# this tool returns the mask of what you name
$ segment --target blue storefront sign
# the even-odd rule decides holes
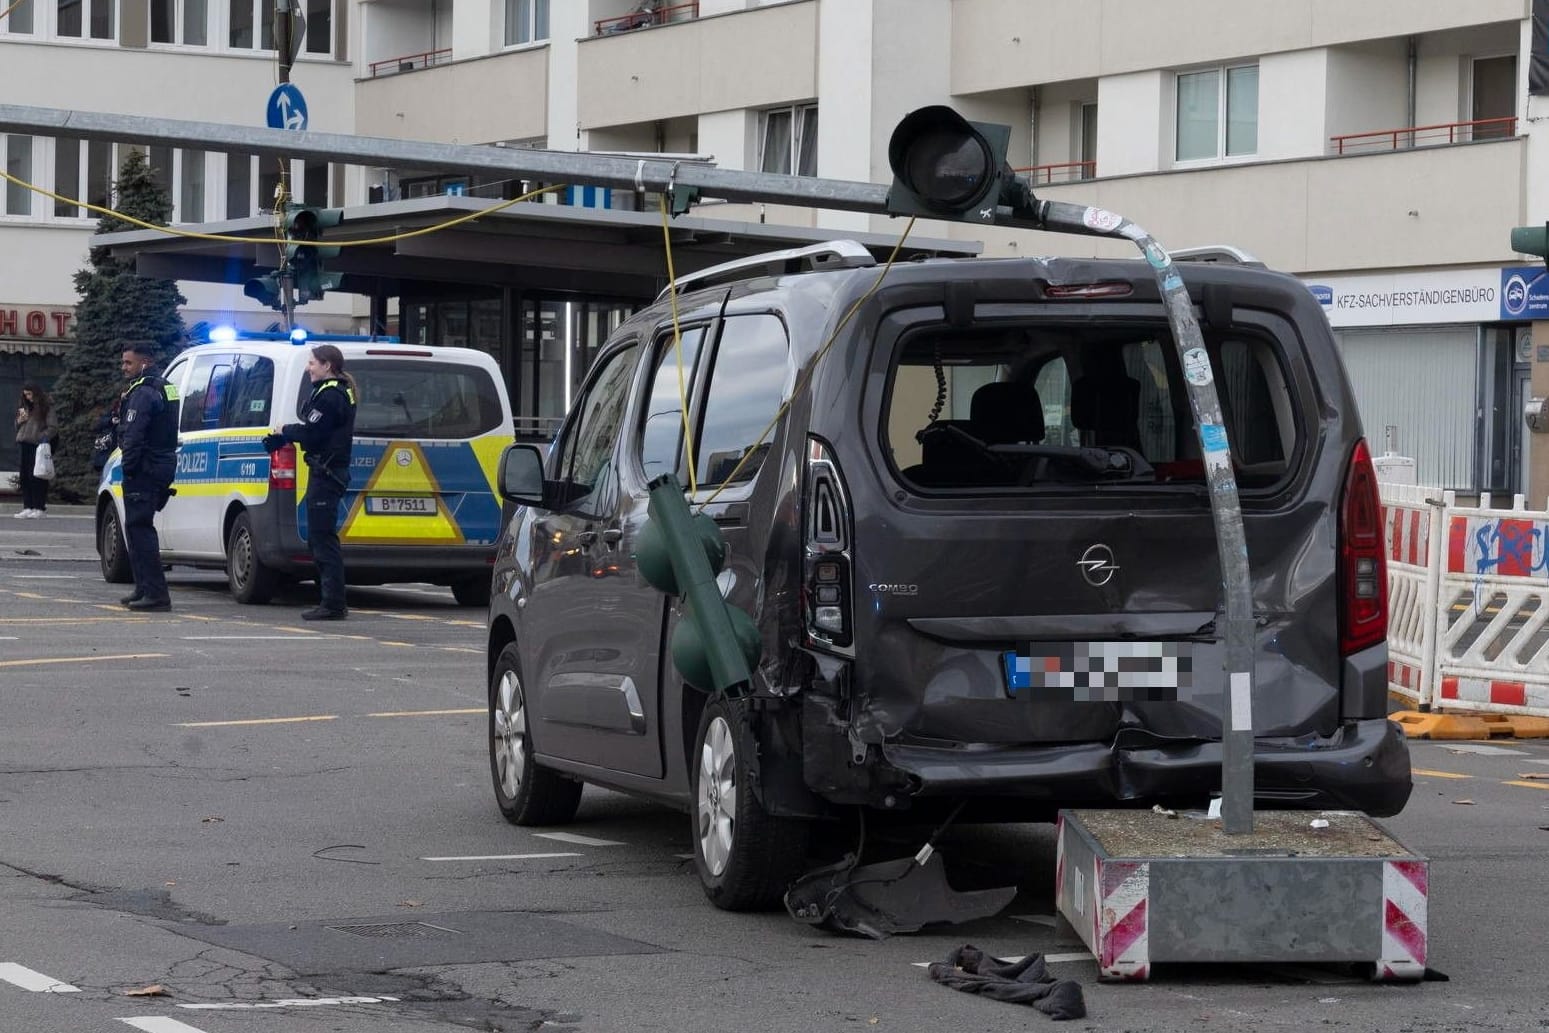
[[[1501,320],[1512,321],[1539,319],[1549,319],[1549,270],[1542,265],[1506,267],[1501,269],[1499,299]]]

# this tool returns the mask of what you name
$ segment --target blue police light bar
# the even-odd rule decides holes
[[[401,344],[401,338],[395,335],[380,335],[376,336],[326,333],[311,333],[300,327],[288,332],[247,330],[223,326],[210,329],[203,339],[209,343],[227,343],[235,341],[263,341],[286,342],[298,345],[322,343],[372,343]]]
[[[289,338],[292,343],[298,345],[305,344],[309,336],[308,331],[303,328],[298,327],[291,330],[289,334]]]
[[[211,342],[227,342],[236,340],[238,332],[235,327],[222,325],[211,328],[208,332],[207,340]]]

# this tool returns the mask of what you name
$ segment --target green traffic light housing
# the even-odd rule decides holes
[[[254,299],[264,306],[278,310],[284,309],[278,275],[271,273],[245,280],[243,294]]]
[[[903,117],[891,136],[887,155],[895,178],[886,198],[886,208],[893,214],[993,223],[999,205],[1021,210],[1031,204],[1031,195],[1025,183],[1016,176],[1006,159],[1010,136],[1009,126],[968,121],[949,107],[937,105],[918,109]]]
[[[326,272],[323,262],[338,257],[341,248],[318,245],[324,230],[338,226],[343,220],[343,210],[297,206],[286,209],[284,223],[287,240],[286,257],[294,276],[298,304],[319,299],[329,290],[338,287],[341,278],[339,274]]]
[[[1518,253],[1535,255],[1545,259],[1546,267],[1549,267],[1549,222],[1543,225],[1514,227],[1510,233],[1510,247]]]

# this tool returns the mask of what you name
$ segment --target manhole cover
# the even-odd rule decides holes
[[[412,922],[332,926],[328,927],[334,930],[360,936],[374,938],[414,939],[437,938],[462,935],[456,930],[418,921]]]

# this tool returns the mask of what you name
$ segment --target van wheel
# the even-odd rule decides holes
[[[756,762],[757,744],[742,707],[722,698],[708,702],[700,718],[693,772],[695,864],[706,896],[718,907],[728,910],[756,910],[775,906],[805,863],[809,833],[807,822],[769,816],[754,794],[752,765]]]
[[[490,580],[487,576],[467,579],[452,583],[451,588],[455,600],[460,606],[477,607],[488,607],[492,590]]]
[[[106,507],[99,534],[98,547],[101,570],[104,581],[111,584],[123,584],[132,582],[132,572],[128,556],[127,546],[116,509],[110,504]]]
[[[279,576],[277,572],[262,563],[258,556],[249,514],[243,511],[236,517],[226,544],[227,572],[230,591],[239,603],[261,605],[269,602],[278,584]]]
[[[489,693],[489,758],[497,805],[508,822],[524,826],[560,825],[570,822],[577,811],[584,785],[535,763],[524,692],[521,684],[516,645],[508,644],[501,652],[492,675]]]

